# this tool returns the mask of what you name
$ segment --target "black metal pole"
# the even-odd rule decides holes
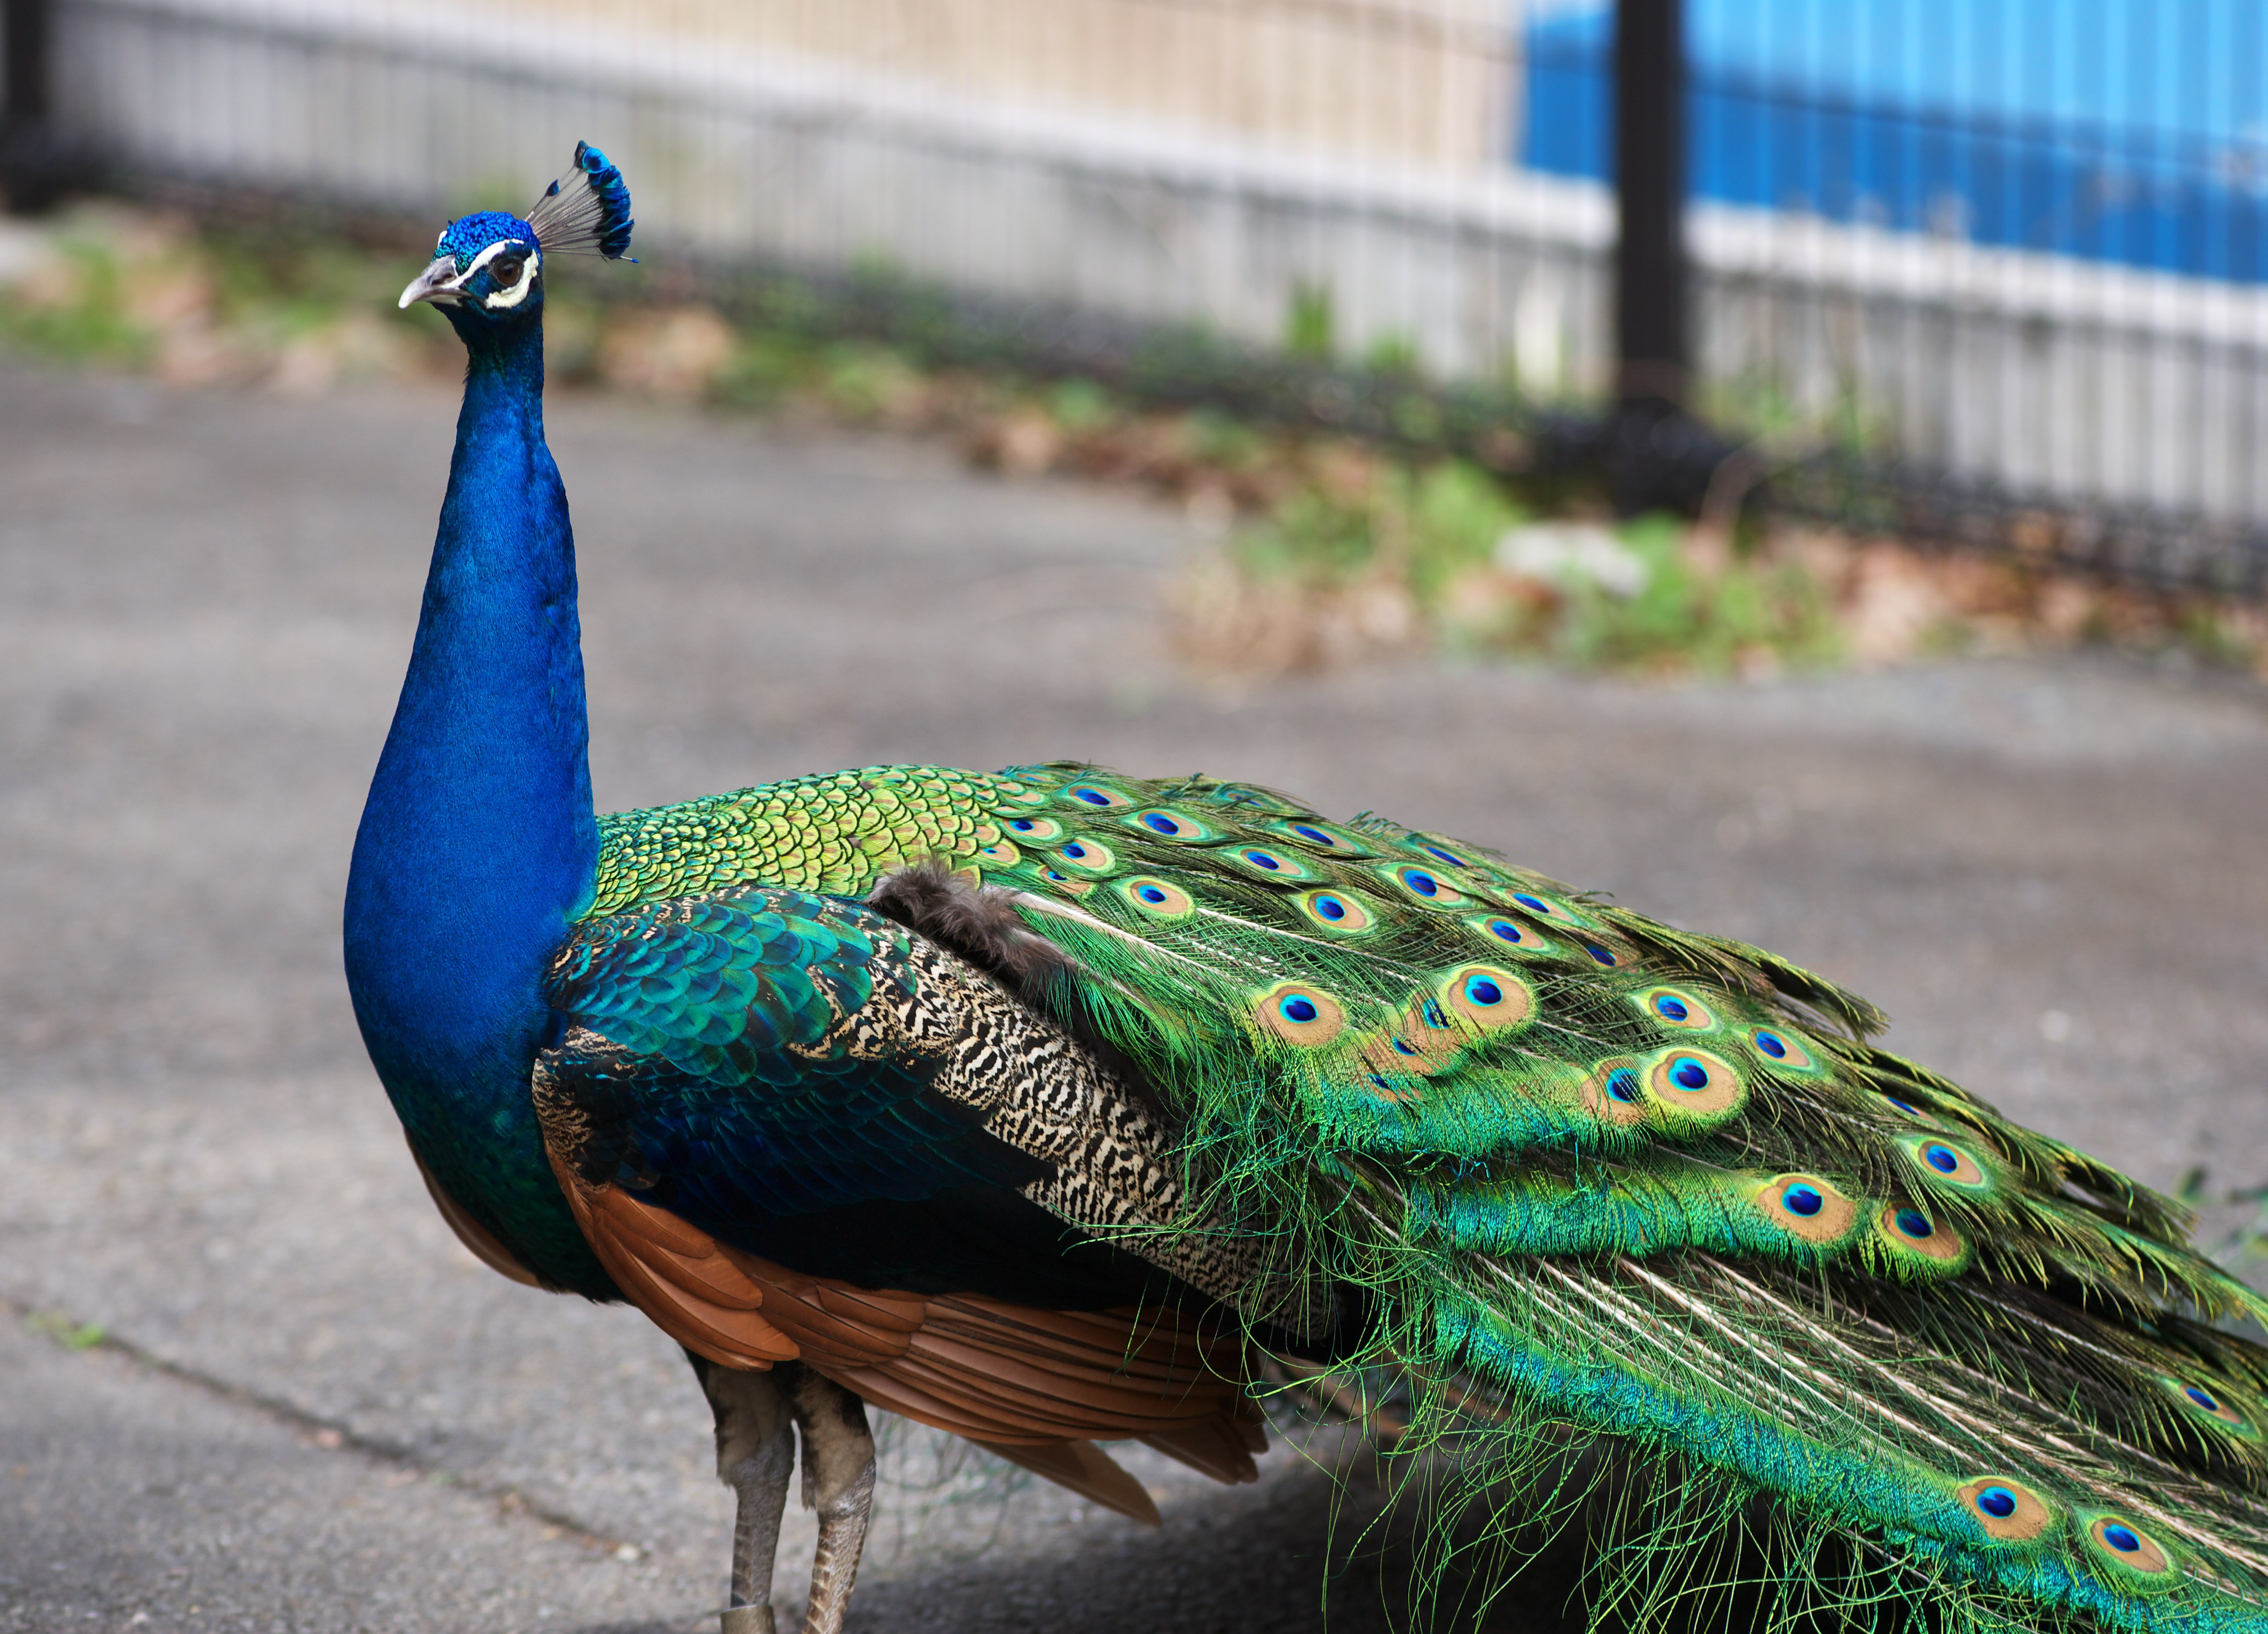
[[[1691,364],[1689,335],[1689,283],[1684,239],[1686,173],[1684,89],[1686,72],[1682,0],[1616,0],[1614,49],[1616,176],[1619,229],[1615,273],[1616,400],[1599,448],[1616,506],[1628,515],[1660,507],[1693,512],[1701,506],[1714,470],[1728,451],[1726,445],[1688,411]]]
[[[1687,284],[1683,228],[1685,187],[1684,63],[1682,0],[1617,0],[1615,45],[1616,179],[1619,216],[1616,298],[1618,401],[1625,410],[1673,411],[1684,406],[1690,364],[1687,329]]]
[[[51,0],[5,0],[0,6],[0,48],[5,51],[4,104],[0,104],[0,125],[11,130],[44,125],[52,113],[50,89]]]
[[[5,53],[4,76],[0,77],[0,191],[10,211],[30,212],[46,208],[71,185],[77,169],[59,137],[55,122],[54,67],[54,0],[0,0],[0,49]]]

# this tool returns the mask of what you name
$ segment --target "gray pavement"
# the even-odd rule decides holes
[[[699,1629],[722,1584],[727,1502],[709,1471],[705,1412],[680,1357],[633,1313],[533,1294],[479,1269],[432,1216],[358,1049],[337,970],[336,915],[355,816],[405,659],[453,430],[453,393],[387,386],[298,403],[0,367],[0,1629]],[[1155,589],[1189,541],[1174,514],[1093,489],[974,476],[934,446],[805,434],[572,397],[554,401],[553,436],[578,520],[600,802],[646,805],[815,769],[902,758],[982,766],[1077,754],[1150,774],[1204,769],[1468,835],[1670,920],[1755,938],[1870,994],[1898,1019],[1891,1041],[2032,1121],[2164,1185],[2201,1163],[2224,1185],[2268,1179],[2268,689],[2118,660],[1981,664],[1734,687],[1668,688],[1422,665],[1229,692],[1179,675],[1160,641]],[[902,1433],[857,1627],[863,1630],[1315,1629],[1332,1485],[1292,1451],[1271,1453],[1261,1487],[1226,1492],[1145,1457],[1167,1524],[1152,1534],[972,1465],[939,1476],[935,1440]],[[1333,1588],[1331,1627],[1387,1627],[1404,1561],[1391,1545]],[[72,1352],[26,1324],[52,1313],[109,1337]],[[1547,1592],[1506,1613],[1507,1628],[1551,1622]],[[1372,1502],[1359,1481],[1338,1520],[1344,1536]]]

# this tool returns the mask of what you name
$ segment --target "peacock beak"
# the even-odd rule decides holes
[[[406,287],[399,299],[399,309],[406,310],[410,305],[422,301],[440,305],[458,305],[460,276],[454,256],[444,255],[437,258]]]

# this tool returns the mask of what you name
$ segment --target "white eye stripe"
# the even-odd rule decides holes
[[[492,243],[478,253],[465,271],[464,276],[468,277],[492,260],[507,252],[519,247],[519,240],[504,239]]]
[[[524,301],[532,287],[540,266],[540,252],[528,248],[519,280],[512,288],[501,291],[484,298],[482,305],[490,309],[510,308]],[[476,272],[491,261],[507,253],[519,253],[523,247],[518,240],[501,240],[484,247],[455,283],[460,289]]]
[[[502,291],[485,298],[484,305],[490,308],[506,308],[517,305],[526,298],[531,289],[538,270],[538,256],[530,253],[524,265],[519,281],[509,290]]]

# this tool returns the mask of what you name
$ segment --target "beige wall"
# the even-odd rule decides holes
[[[1283,150],[1469,168],[1501,159],[1509,127],[1515,0],[471,0],[468,3],[652,30],[788,59],[865,68],[999,102],[1079,110],[1245,136]]]

